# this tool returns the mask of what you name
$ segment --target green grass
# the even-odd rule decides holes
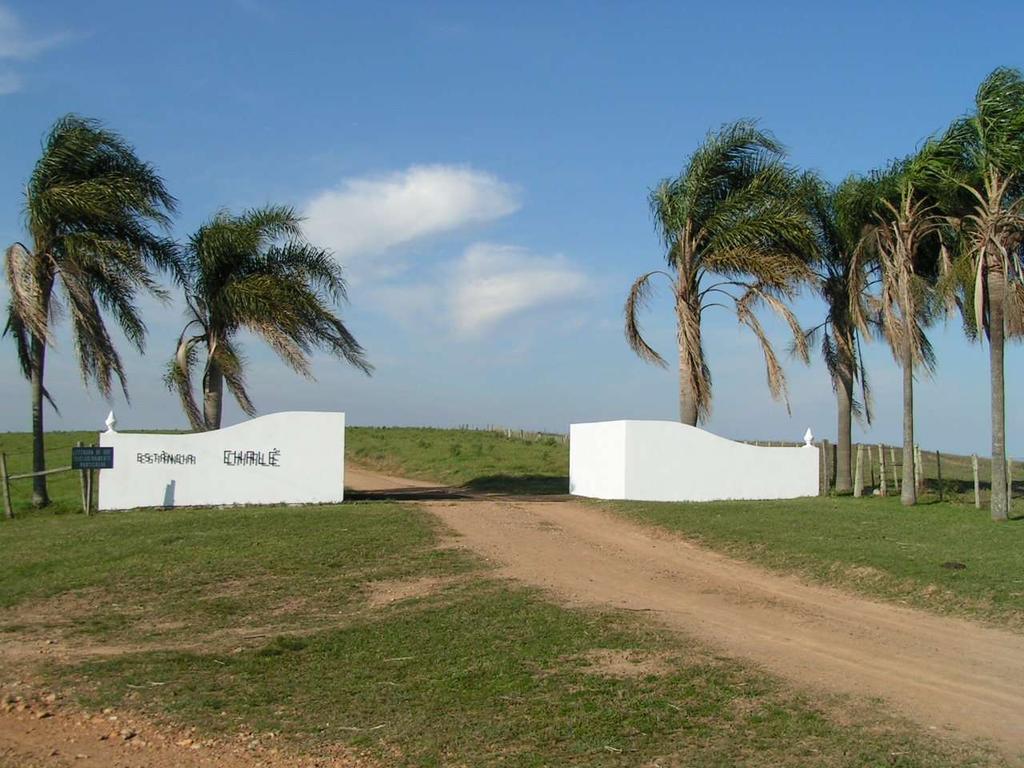
[[[905,509],[896,498],[827,497],[780,501],[683,503],[608,502],[606,506],[624,516],[678,532],[709,547],[786,572],[796,572],[822,582],[936,611],[989,620],[1017,629],[1024,629],[1024,521],[1016,520],[1003,524],[993,523],[986,512],[964,504],[931,502]]]
[[[28,516],[0,526],[6,573],[0,583],[4,647],[55,638],[71,652],[68,663],[25,661],[28,676],[94,710],[108,705],[230,740],[240,731],[279,735],[272,743],[305,754],[320,754],[336,743],[367,752],[388,765],[627,766],[646,764],[725,766],[939,766],[996,764],[998,760],[977,747],[954,747],[838,698],[812,700],[743,665],[713,656],[697,645],[648,627],[635,615],[562,609],[538,594],[495,579],[485,564],[459,551],[437,548],[442,532],[432,517],[412,507],[367,502],[335,507],[160,511],[78,516]],[[434,589],[388,606],[370,601],[375,581],[410,583],[432,577]],[[598,649],[658,663],[642,674],[617,678],[592,659]],[[98,646],[105,656],[88,656]]]
[[[433,548],[433,533],[420,511],[394,505],[368,503],[345,506],[235,508],[228,510],[154,510],[101,515],[97,517],[33,515],[0,525],[0,548],[5,554],[5,578],[0,581],[0,608],[9,610],[27,602],[55,599],[52,621],[68,633],[90,635],[98,641],[167,641],[238,625],[286,627],[301,621],[304,612],[343,612],[363,600],[366,583],[427,575],[450,575],[467,569],[466,560],[452,551]],[[17,610],[0,619],[0,632],[18,625]],[[99,597],[117,593],[120,598],[110,601]],[[299,611],[287,607],[301,599]]]
[[[346,453],[348,458],[369,468],[413,478],[432,480],[448,485],[468,487],[477,490],[507,493],[560,494],[568,492],[568,448],[560,436],[542,435],[529,438],[507,437],[503,432],[422,428],[356,428],[346,429]]]
[[[80,512],[82,509],[80,475],[77,471],[48,475],[48,488],[52,503],[48,511],[56,513]],[[79,440],[85,445],[98,444],[98,432],[48,432],[45,443],[47,468],[54,468],[71,465],[71,449]],[[13,475],[32,472],[32,442],[30,433],[0,433],[0,451],[6,454],[9,473]],[[32,479],[22,479],[11,482],[12,505],[16,515],[31,512]]]

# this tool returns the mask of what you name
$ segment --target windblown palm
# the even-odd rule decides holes
[[[936,306],[934,287],[942,244],[939,235],[943,223],[933,199],[924,188],[930,148],[926,147],[917,157],[896,163],[862,183],[860,192],[873,198],[872,221],[866,228],[856,253],[853,278],[861,281],[867,264],[878,279],[879,291],[869,306],[903,373],[903,443],[901,500],[904,505],[913,505],[917,501],[914,467],[913,373],[916,367],[934,371],[934,354],[923,329],[933,321]],[[872,315],[855,299],[850,306],[859,332],[868,334]],[[855,283],[851,298],[861,296],[865,286]]]
[[[809,175],[806,183],[808,204],[819,242],[819,258],[813,267],[817,277],[815,284],[826,305],[826,319],[805,333],[809,345],[820,338],[822,358],[831,377],[837,400],[838,427],[836,485],[837,492],[852,491],[851,455],[852,451],[852,415],[857,414],[870,424],[871,418],[870,392],[860,347],[860,336],[850,304],[856,303],[862,313],[866,311],[863,293],[852,293],[865,283],[862,276],[854,276],[851,271],[856,267],[855,252],[867,215],[857,179],[848,179],[836,189]],[[861,403],[855,399],[854,389],[859,382],[861,391]]]
[[[1006,520],[1008,513],[1005,437],[1004,337],[1020,335],[1024,300],[1024,268],[1022,246],[1024,239],[1024,79],[1018,70],[998,68],[979,86],[974,114],[955,122],[940,142],[939,168],[945,178],[954,180],[962,193],[947,211],[960,232],[959,252],[946,283],[948,289],[958,292],[971,335],[982,329],[989,340],[990,357],[992,440],[991,516],[997,520]]]
[[[31,383],[34,472],[45,470],[43,400],[54,403],[44,385],[46,347],[53,345],[53,321],[66,314],[69,318],[83,380],[96,385],[105,398],[110,394],[112,379],[116,378],[127,397],[124,367],[105,324],[104,312],[111,314],[131,343],[142,351],[146,329],[134,301],[138,290],[164,296],[151,274],[153,268],[176,271],[176,251],[172,241],[153,233],[151,227],[166,228],[175,203],[154,168],[139,159],[130,145],[96,121],[70,115],[58,120],[48,135],[25,192],[25,221],[31,244],[15,243],[6,250],[6,274],[11,294],[5,332],[12,335],[16,344],[21,370]],[[40,507],[49,503],[45,476],[34,477],[33,503]]]
[[[702,312],[713,306],[732,308],[739,322],[749,328],[760,342],[766,365],[769,388],[775,398],[786,398],[785,373],[754,310],[762,302],[785,319],[791,328],[798,353],[807,360],[807,350],[802,331],[784,300],[792,296],[800,282],[812,277],[808,264],[817,248],[794,173],[783,162],[783,149],[773,138],[748,121],[739,121],[709,135],[677,178],[662,181],[649,198],[658,231],[664,241],[669,272],[657,270],[642,275],[632,285],[625,307],[625,334],[630,347],[644,360],[666,367],[666,361],[643,339],[637,315],[649,296],[654,275],[666,277],[671,283],[675,301],[680,375],[679,394],[681,422],[694,425],[708,417],[711,405],[711,378],[701,339]]]
[[[189,320],[180,337],[165,381],[178,392],[187,417],[195,429],[218,429],[221,423],[224,383],[245,413],[252,416],[256,410],[245,388],[244,361],[234,336],[244,328],[263,338],[294,371],[310,377],[309,356],[314,349],[323,349],[368,373],[372,370],[361,347],[331,307],[346,297],[346,290],[341,271],[328,252],[311,245],[302,238],[299,219],[290,208],[266,207],[235,216],[222,211],[193,235],[185,249],[184,262]],[[202,377],[203,407],[201,411],[192,392],[192,376],[201,355],[206,357]]]

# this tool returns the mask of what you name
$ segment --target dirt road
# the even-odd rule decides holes
[[[752,662],[804,688],[882,698],[892,710],[925,726],[992,740],[1011,758],[1024,764],[1024,636],[873,601],[768,572],[709,551],[672,534],[626,521],[591,504],[570,500],[549,501],[485,498],[432,498],[431,484],[383,476],[349,467],[346,479],[351,488],[386,496],[389,487],[425,506],[459,535],[464,545],[499,565],[504,575],[545,589],[567,603],[641,611],[669,627],[707,642],[729,655]]]

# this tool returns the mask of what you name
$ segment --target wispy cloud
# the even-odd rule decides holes
[[[424,282],[396,284],[385,284],[371,287],[364,295],[361,303],[394,320],[410,331],[421,331],[427,328],[434,329],[443,329],[445,325],[445,301],[442,281]]]
[[[581,296],[589,287],[586,275],[562,256],[539,256],[519,246],[477,243],[469,246],[453,268],[454,281],[450,307],[451,319],[456,333],[464,337],[479,336],[493,329],[504,320],[529,310],[560,303]]]
[[[519,209],[518,194],[512,186],[490,174],[463,166],[439,165],[415,165],[403,171],[379,176],[345,179],[338,187],[316,195],[305,208],[305,232],[311,241],[333,250],[338,258],[350,265],[420,239],[499,219]]]
[[[0,95],[11,94],[21,89],[23,81],[20,75],[10,67],[10,62],[28,60],[57,45],[67,39],[67,35],[63,33],[40,36],[30,34],[12,11],[0,4]]]

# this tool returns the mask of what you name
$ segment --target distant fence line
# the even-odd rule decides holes
[[[536,431],[517,429],[500,425],[489,424],[482,426],[477,426],[466,424],[458,425],[457,429],[464,431],[493,432],[503,435],[508,439],[516,439],[531,442],[552,438],[564,444],[568,444],[569,438],[568,433]]]
[[[924,450],[917,444],[914,448],[914,480],[917,493],[934,492],[941,501],[947,498],[972,498],[977,509],[982,506],[982,496],[990,491],[991,460],[974,454],[964,455]],[[903,446],[884,444],[854,443],[851,447],[852,491],[854,496],[869,495],[887,496],[900,494],[903,470]],[[837,446],[824,439],[818,443],[821,454],[821,487],[823,496],[836,492]],[[1015,459],[1007,458],[1007,490],[1011,500],[1016,489],[1014,483]]]

